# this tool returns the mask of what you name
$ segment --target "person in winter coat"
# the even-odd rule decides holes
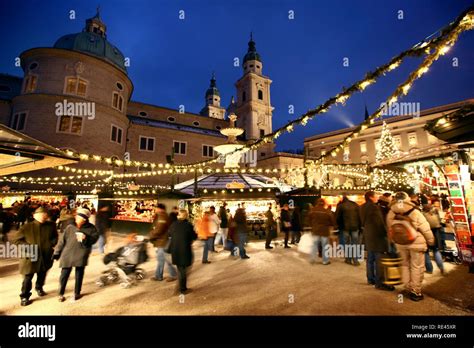
[[[67,226],[64,232],[61,236],[54,252],[54,260],[61,260],[59,265],[61,269],[59,295],[59,301],[64,303],[65,299],[64,295],[69,277],[73,267],[75,267],[75,286],[73,302],[81,298],[81,292],[84,274],[93,245],[95,244],[99,237],[96,227],[89,222],[91,213],[88,209],[80,208],[76,210],[75,225],[71,225]]]
[[[60,212],[59,221],[59,225],[60,233],[63,233],[65,229],[68,225],[73,225],[75,222],[74,216],[72,210],[67,207],[64,207]]]
[[[442,248],[441,233],[442,230],[440,214],[436,208],[430,204],[426,204],[423,208],[423,215],[427,220],[430,226],[432,232],[435,239],[435,242],[433,246],[429,247],[425,254],[425,267],[427,273],[432,274],[433,272],[433,267],[432,262],[430,256],[430,250],[434,251],[433,252],[435,261],[437,265],[440,270],[441,274],[444,274],[444,267],[442,257],[440,250]]]
[[[233,217],[230,213],[230,211],[228,208],[228,241],[227,239],[228,245],[228,250],[230,251],[230,255],[228,256],[237,256],[238,254],[239,253],[235,251],[235,249],[239,242],[237,233],[236,232],[236,224]]]
[[[414,203],[410,201],[410,197],[405,192],[397,192],[390,206],[390,211],[387,216],[387,224],[389,229],[393,225],[396,215],[404,214],[410,221],[417,234],[416,238],[413,243],[406,245],[396,245],[399,252],[402,258],[402,280],[405,287],[405,291],[409,293],[410,298],[414,301],[418,301],[423,299],[422,291],[422,285],[425,268],[425,253],[428,249],[428,245],[434,245],[435,240],[429,224],[421,212],[416,208]]]
[[[218,233],[220,229],[220,225],[221,221],[216,213],[214,205],[209,208],[209,219],[211,236],[209,240],[210,251],[214,252],[218,252],[215,249],[215,244],[217,233]]]
[[[169,227],[170,241],[169,249],[172,257],[172,263],[178,268],[179,286],[179,291],[182,295],[190,291],[187,287],[187,277],[186,275],[188,267],[192,265],[193,261],[192,242],[197,239],[197,236],[192,225],[188,220],[188,212],[185,210],[179,210],[177,220]]]
[[[291,248],[288,244],[289,239],[289,235],[291,228],[291,215],[289,211],[289,207],[288,204],[284,204],[281,210],[280,218],[281,220],[281,228],[285,235],[284,242],[285,248]]]
[[[95,225],[98,231],[99,235],[98,243],[99,247],[99,252],[104,255],[105,250],[104,250],[107,239],[107,238],[106,234],[110,224],[110,206],[107,205],[100,208],[96,216],[96,223]]]
[[[21,258],[19,262],[20,274],[23,274],[23,279],[20,297],[22,307],[31,304],[30,295],[31,297],[32,281],[35,274],[37,278],[35,287],[37,294],[41,297],[47,295],[43,288],[48,270],[52,267],[53,263],[52,257],[54,252],[54,248],[58,239],[58,235],[55,223],[48,221],[48,214],[46,208],[40,207],[35,210],[33,216],[34,220],[23,225],[13,237],[12,243],[18,245],[37,246],[37,254],[30,257]]]
[[[157,267],[155,271],[155,276],[150,279],[156,281],[163,281],[164,269],[166,264],[170,278],[166,281],[173,281],[177,279],[177,273],[170,260],[165,249],[167,248],[169,241],[169,236],[168,232],[169,226],[169,218],[167,214],[165,205],[161,203],[157,205],[155,218],[153,224],[153,228],[149,234],[150,240],[154,247],[155,247],[157,260]]]
[[[267,212],[265,214],[266,219],[265,224],[266,241],[265,245],[265,249],[272,249],[274,248],[270,245],[272,241],[276,236],[276,224],[272,210],[272,204],[270,204],[269,203]]]
[[[337,206],[335,216],[336,214],[336,222],[338,226],[340,236],[342,233],[344,240],[344,245],[350,245],[354,247],[347,249],[350,251],[356,251],[355,247],[359,242],[359,235],[361,227],[360,212],[359,206],[348,198],[346,194],[343,194],[343,199]],[[361,264],[358,262],[359,255],[345,255],[345,263],[352,264],[357,266]]]
[[[224,202],[223,201],[223,205],[219,208],[218,217],[220,221],[218,236],[221,238],[224,248],[226,247],[226,243],[228,235],[228,217],[226,208],[228,203]],[[219,237],[218,240],[216,240],[217,245],[218,244],[220,243]]]
[[[237,234],[238,245],[239,249],[239,254],[241,259],[249,259],[249,256],[246,254],[245,245],[247,241],[248,233],[247,224],[247,220],[244,203],[242,203],[240,207],[236,211],[234,217],[234,221],[236,225],[235,229],[235,233]]]
[[[384,193],[383,195],[379,196],[378,202],[377,203],[381,209],[384,220],[385,222],[388,213],[390,210],[390,204],[392,200],[392,196],[391,193]]]
[[[311,225],[312,230],[312,234],[314,237],[314,242],[310,257],[310,263],[315,263],[320,245],[322,250],[323,265],[327,265],[330,264],[329,257],[326,248],[331,229],[335,227],[335,221],[333,213],[328,209],[325,208],[326,204],[325,199],[319,198],[316,203],[312,210],[309,214],[309,221]]]
[[[196,220],[196,226],[198,238],[203,241],[203,249],[202,264],[208,264],[212,263],[208,260],[208,254],[211,249],[211,245],[210,244],[213,239],[211,239],[212,235],[210,231],[210,215],[208,211],[205,211],[201,219]]]
[[[301,216],[300,209],[297,205],[293,211],[291,217],[291,243],[289,244],[298,244],[301,238],[302,222]]]
[[[368,252],[367,267],[366,271],[367,275],[368,284],[375,285],[375,288],[380,290],[393,291],[394,287],[383,284],[384,278],[381,262],[381,258],[389,251],[389,244],[386,224],[380,208],[377,204],[378,198],[374,191],[369,191],[365,193],[365,198],[366,202],[361,206],[361,220],[363,231],[363,237],[365,242],[365,246]]]

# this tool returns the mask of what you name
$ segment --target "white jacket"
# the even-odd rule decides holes
[[[209,216],[209,223],[210,231],[212,234],[216,234],[219,230],[220,225],[221,221],[216,213],[215,213]]]
[[[420,210],[419,210],[408,199],[401,202],[393,201],[390,206],[390,210],[387,215],[387,227],[390,228],[394,221],[395,214],[402,214],[408,212],[410,209],[415,208],[408,216],[410,219],[413,226],[417,232],[417,237],[413,243],[408,245],[401,245],[397,244],[397,248],[415,250],[426,252],[427,248],[427,245],[434,245],[435,239],[428,222]]]

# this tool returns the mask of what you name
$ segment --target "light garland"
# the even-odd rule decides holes
[[[449,34],[445,34],[435,47],[435,52],[428,55],[419,66],[418,69],[411,73],[406,81],[398,86],[396,90],[388,97],[385,105],[389,105],[397,101],[400,96],[407,93],[409,89],[415,81],[423,76],[428,71],[430,66],[442,55],[441,52],[445,51],[444,47],[450,46],[454,45],[460,35],[463,31],[472,29],[473,25],[464,24],[464,25],[459,24],[462,18],[458,18],[458,25],[454,25],[452,30],[448,31]],[[378,109],[363,122],[359,125],[335,147],[325,154],[320,156],[312,162],[316,163],[320,163],[328,156],[334,156],[354,138],[367,129],[370,124],[374,124],[376,119],[380,117],[384,107],[383,103]]]
[[[368,72],[363,79],[356,82],[340,93],[330,98],[315,108],[308,111],[296,119],[289,122],[285,125],[250,144],[247,144],[242,148],[226,155],[231,155],[239,153],[243,153],[248,150],[253,150],[272,142],[284,133],[293,131],[294,126],[305,125],[310,120],[319,114],[325,113],[330,107],[336,104],[344,104],[354,93],[363,91],[370,85],[375,83],[381,77],[397,69],[406,58],[410,56],[420,56],[426,54],[432,49],[436,50],[435,54],[430,55],[430,59],[425,60],[424,64],[416,71],[416,75],[409,79],[408,83],[401,85],[393,95],[388,99],[389,103],[395,102],[400,94],[407,94],[411,86],[415,76],[419,78],[428,71],[430,64],[441,55],[446,53],[450,46],[454,45],[459,34],[474,27],[473,12],[472,7],[463,12],[455,21],[444,28],[440,32],[440,36],[427,40],[423,40],[409,49],[404,51],[389,61],[372,72]],[[80,153],[75,153],[69,150],[65,153],[70,156],[78,157],[80,161],[91,161],[113,165],[120,167],[125,166],[129,167],[158,168],[170,169],[172,166],[167,163],[151,163],[147,161],[136,161],[122,160],[115,157],[107,157],[99,155]],[[204,167],[210,164],[218,163],[219,157],[207,160],[188,164],[177,164],[173,166],[176,169],[187,169]],[[378,117],[381,111],[377,110],[378,112],[373,114],[374,117]],[[361,132],[364,128],[359,126],[357,132]],[[373,124],[375,120],[372,118],[368,123]],[[436,59],[431,59],[436,55]]]
[[[87,169],[75,168],[64,166],[59,166],[52,169],[54,169],[62,171],[71,172],[81,174],[86,174],[97,175],[102,176],[110,175],[114,174],[112,170],[93,170]]]
[[[413,82],[425,74],[429,70],[429,66],[441,55],[445,54],[456,41],[460,33],[474,28],[474,7],[471,6],[468,10],[464,11],[456,20],[444,28],[440,30],[440,36],[427,41],[423,40],[408,50],[391,59],[388,63],[378,68],[373,72],[367,73],[364,79],[357,82],[347,89],[335,96],[331,98],[316,108],[307,112],[301,116],[251,144],[246,145],[240,149],[228,154],[229,155],[242,153],[246,150],[252,150],[257,148],[276,139],[283,133],[293,129],[294,125],[306,125],[308,121],[317,115],[327,111],[330,107],[337,103],[344,104],[355,92],[362,91],[369,85],[375,83],[379,77],[398,68],[403,61],[408,56],[420,56],[424,54],[428,54],[428,56],[416,72],[411,74],[409,79],[403,84],[399,86],[395,92],[388,99],[388,105],[397,101],[400,95],[406,95],[411,87]],[[177,168],[194,167],[204,166],[212,163],[216,163],[218,159],[213,159],[186,165],[176,165]],[[376,118],[380,117],[381,111],[380,107],[367,122],[370,124],[374,124]],[[358,127],[349,137],[355,137],[366,128]],[[337,153],[341,147],[338,145],[334,151]],[[347,142],[347,138],[342,143],[342,148]],[[429,54],[431,49],[435,49],[435,53]]]

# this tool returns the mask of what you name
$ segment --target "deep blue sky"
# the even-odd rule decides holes
[[[172,0],[166,1],[154,0],[36,1],[0,0],[0,72],[21,75],[22,71],[13,65],[14,59],[24,50],[35,47],[50,46],[62,35],[82,31],[85,19],[95,15],[96,6],[100,4],[102,18],[106,24],[108,39],[132,60],[129,74],[135,86],[133,100],[175,108],[184,103],[187,111],[198,113],[204,103],[204,94],[212,71],[216,72],[223,103],[226,107],[235,91],[234,83],[242,74],[242,70],[233,66],[233,57],[242,58],[246,52],[249,32],[253,30],[258,52],[262,55],[264,74],[272,78],[271,96],[274,112],[274,128],[319,104],[371,70],[451,21],[472,2],[467,0],[413,0],[393,1],[367,0],[362,1],[340,0],[320,1],[298,0],[263,1],[251,0]],[[402,100],[420,102],[422,109],[474,97],[474,31],[463,34],[455,47],[435,64],[424,78],[416,83],[409,96]],[[328,113],[278,140],[278,150],[303,147],[303,138],[309,136],[359,123],[363,119],[365,102],[372,112],[421,59],[411,59],[400,69],[351,99],[345,107],[334,108]],[[459,67],[453,68],[450,63],[453,57],[459,58]],[[70,20],[67,13],[72,9],[76,11],[76,20]],[[296,114],[288,115],[288,104],[294,104]],[[178,10],[185,10],[185,20],[178,20]],[[404,20],[397,20],[397,10],[404,10]],[[350,58],[350,67],[343,67],[342,61],[344,57]],[[288,20],[288,10],[295,11],[295,20]]]

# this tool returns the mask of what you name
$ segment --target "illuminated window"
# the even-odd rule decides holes
[[[122,136],[123,132],[122,128],[121,128],[117,126],[113,125],[111,127],[111,141],[120,144],[122,144]]]
[[[367,145],[366,141],[361,141],[360,144],[360,149],[361,153],[367,153]]]
[[[155,148],[155,139],[154,137],[150,137],[140,136],[139,139],[139,150],[141,151],[145,151],[154,152]]]
[[[321,156],[325,155],[326,154],[326,150],[327,149],[323,148],[321,150]]]
[[[83,79],[76,77],[66,77],[65,90],[65,94],[76,95],[84,97],[86,96],[87,85],[87,81]]]
[[[415,132],[411,133],[409,133],[408,136],[408,142],[410,147],[418,145],[417,144],[417,137]]]
[[[15,114],[14,114],[12,119],[11,128],[18,131],[24,131],[25,129],[27,113],[25,112],[20,112]]]
[[[202,156],[205,157],[214,157],[214,155],[213,146],[207,145],[203,145],[202,148]]]
[[[122,95],[121,95],[117,92],[113,92],[113,94],[112,107],[122,112],[123,110],[123,99]]]
[[[36,89],[37,83],[37,79],[38,79],[37,75],[30,74],[26,76],[24,82],[24,93],[30,93],[35,91]]]
[[[82,134],[83,122],[83,117],[77,116],[60,116],[59,118],[58,116],[58,121],[57,132],[59,133],[63,133],[80,135]]]

